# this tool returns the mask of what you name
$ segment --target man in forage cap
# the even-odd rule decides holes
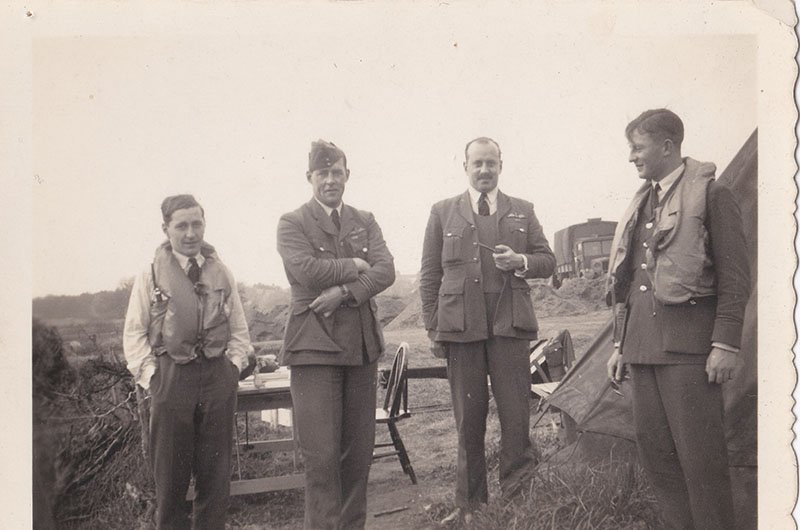
[[[312,199],[297,209],[282,216],[278,224],[277,243],[291,289],[291,310],[286,327],[280,361],[291,368],[291,391],[299,441],[305,464],[305,529],[363,528],[366,520],[366,491],[374,444],[377,362],[385,347],[374,297],[392,284],[395,278],[394,262],[372,213],[343,204],[342,197],[350,174],[344,152],[332,143],[320,139],[312,143],[306,177],[312,188]]]

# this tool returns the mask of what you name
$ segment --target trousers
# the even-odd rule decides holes
[[[377,362],[355,366],[292,365],[290,386],[300,447],[305,465],[305,505],[304,528],[331,530],[364,528],[366,518],[367,485],[374,447],[377,368]]]
[[[156,522],[158,530],[189,529],[224,530],[230,490],[231,458],[234,416],[238,381],[238,370],[225,356],[211,359],[199,358],[187,364],[177,364],[166,354],[158,357],[158,367],[151,381],[151,408],[150,431],[151,462],[156,486]],[[192,507],[185,499],[192,474],[195,478],[196,496]]]
[[[524,466],[532,458],[529,433],[530,415],[529,401],[530,383],[528,340],[494,336],[484,341],[463,343],[447,342],[447,371],[458,437],[457,473],[455,502],[457,507],[470,508],[488,501],[487,476],[485,454],[485,437],[489,398],[487,380],[488,375],[497,407],[501,430],[499,480],[502,488],[514,471]]]
[[[732,495],[723,422],[723,406],[721,385],[708,383],[704,364],[664,365],[650,365],[632,364],[631,371],[634,423],[640,460],[651,481],[668,527],[673,529],[724,530],[734,528]]]

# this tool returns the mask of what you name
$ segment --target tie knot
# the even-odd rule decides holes
[[[340,217],[339,213],[337,209],[334,209],[331,213],[331,219],[338,230],[342,229],[341,228]]]

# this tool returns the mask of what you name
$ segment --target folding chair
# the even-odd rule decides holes
[[[377,459],[392,456],[398,456],[403,470],[410,478],[413,484],[417,485],[417,480],[407,453],[396,425],[398,421],[411,416],[408,405],[407,361],[406,354],[409,347],[406,342],[402,342],[399,346],[394,358],[391,370],[386,379],[381,381],[381,386],[386,389],[383,407],[376,409],[376,423],[387,425],[392,442],[375,443],[375,449],[390,447],[394,450],[373,453],[373,459]]]

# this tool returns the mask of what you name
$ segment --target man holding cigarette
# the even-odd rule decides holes
[[[438,202],[432,208],[425,234],[420,281],[423,316],[434,356],[445,358],[459,441],[455,500],[457,509],[453,516],[468,522],[472,510],[488,500],[484,439],[489,398],[487,380],[489,376],[501,425],[500,482],[504,494],[511,495],[520,471],[535,458],[529,435],[529,396],[530,390],[529,341],[537,338],[538,327],[526,278],[548,278],[554,271],[555,259],[530,202],[503,194],[497,187],[502,165],[500,146],[494,140],[481,136],[466,145],[464,168],[469,180],[469,189],[460,195]]]

